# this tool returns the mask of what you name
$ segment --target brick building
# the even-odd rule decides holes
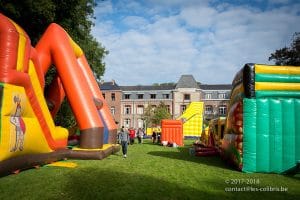
[[[212,85],[202,84],[196,81],[192,75],[182,75],[176,84],[172,84],[136,86],[118,86],[115,81],[107,82],[102,82],[99,84],[102,92],[110,108],[116,122],[121,126],[140,128],[145,128],[144,122],[141,116],[146,108],[149,106],[153,107],[158,106],[162,102],[167,106],[170,113],[174,119],[178,118],[191,102],[196,101],[204,101],[204,118],[208,120],[220,116],[225,116],[227,112],[227,106],[231,89],[231,85],[227,84]]]

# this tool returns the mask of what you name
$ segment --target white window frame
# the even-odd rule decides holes
[[[131,105],[125,105],[124,108],[124,114],[126,115],[130,115],[132,113],[131,110]]]

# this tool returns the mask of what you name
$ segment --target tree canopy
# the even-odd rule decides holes
[[[269,60],[274,60],[276,65],[285,65],[300,66],[300,32],[296,32],[294,35],[293,40],[290,45],[290,47],[285,47],[275,51],[275,52],[270,55]]]
[[[94,0],[38,0],[40,1],[32,0],[7,0],[3,1],[0,1],[0,12],[9,17],[19,24],[27,33],[31,39],[32,45],[34,46],[50,23],[54,22],[62,26],[79,46],[82,48],[92,69],[97,77],[98,78],[103,75],[105,68],[105,64],[103,61],[104,56],[109,52],[91,35],[91,29],[93,25],[94,11],[96,4]]]
[[[105,68],[105,64],[103,61],[104,57],[108,52],[93,36],[91,33],[91,29],[93,25],[94,13],[94,9],[97,3],[93,0],[21,0],[6,0],[4,1],[0,1],[0,12],[13,20],[23,28],[29,36],[31,40],[32,46],[35,46],[50,23],[54,22],[62,26],[77,44],[82,48],[91,67],[97,79],[104,74]],[[70,109],[65,100],[56,118],[56,123],[66,127],[73,126],[75,122]],[[55,74],[54,68],[51,68],[46,78],[46,84],[49,84]]]
[[[150,106],[150,105],[146,108],[142,117],[142,118],[145,122],[147,127],[156,126],[161,124],[161,120],[164,119],[171,119],[171,115],[167,108],[167,107],[163,102],[159,102],[161,103],[156,107]]]

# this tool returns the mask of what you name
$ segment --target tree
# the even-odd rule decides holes
[[[269,60],[274,60],[276,65],[285,65],[300,66],[300,32],[296,32],[293,37],[293,40],[290,46],[291,47],[285,47],[275,51],[275,52],[270,55]]]
[[[104,74],[105,68],[105,63],[103,62],[104,56],[108,54],[108,51],[91,35],[91,29],[93,25],[94,11],[96,4],[94,0],[21,0],[23,1],[15,0],[6,0],[4,1],[0,1],[0,12],[13,20],[21,26],[28,34],[31,40],[32,46],[35,46],[50,23],[54,22],[62,26],[77,44],[82,48],[91,67],[95,75],[99,79]],[[70,108],[65,100],[60,111],[56,119],[56,123],[65,127],[72,126],[75,120],[74,119]],[[50,83],[56,73],[55,69],[51,68],[47,74],[46,79],[46,86]],[[64,120],[68,118],[72,120]]]
[[[153,112],[154,110],[152,106],[147,106],[144,111],[144,112],[141,117],[142,118],[144,122],[146,127],[151,127],[152,125],[152,120],[154,112]]]
[[[145,109],[143,116],[142,114],[142,119],[143,119],[146,125],[146,127],[149,127],[159,125],[161,124],[161,120],[164,119],[170,119],[171,117],[171,115],[168,110],[166,105],[162,102],[160,102],[160,103],[157,107],[149,106]]]
[[[167,107],[163,102],[159,102],[161,103],[155,108],[153,117],[152,122],[157,125],[160,125],[161,124],[161,120],[164,119],[170,119],[171,117],[171,115],[167,108]]]

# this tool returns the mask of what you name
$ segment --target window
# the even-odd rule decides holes
[[[143,99],[143,94],[137,94],[137,98],[139,99]]]
[[[150,94],[150,98],[152,99],[156,99],[156,94]]]
[[[163,98],[165,99],[169,99],[170,97],[170,95],[168,94],[163,94]]]
[[[184,100],[190,100],[190,94],[184,94]]]
[[[111,100],[114,101],[115,101],[115,93],[111,93]]]
[[[211,105],[206,105],[205,108],[205,114],[212,114],[213,112],[213,106]]]
[[[129,105],[125,105],[124,110],[124,114],[128,114],[126,115],[131,114],[131,106]]]
[[[156,109],[157,106],[155,105],[151,105],[151,109],[152,111]]]
[[[143,114],[144,112],[144,106],[142,105],[138,105],[137,108],[137,114]]]
[[[142,119],[138,119],[138,128],[143,128],[144,121]]]
[[[183,113],[186,109],[186,105],[181,105],[181,113]]]
[[[227,107],[225,105],[221,105],[220,107],[219,105],[219,115],[225,115],[227,111]]]
[[[166,108],[169,113],[170,113],[170,105],[166,105]]]
[[[226,98],[226,94],[224,93],[219,93],[218,96],[219,99],[225,99]]]
[[[103,98],[105,99],[105,93],[102,93]]]
[[[124,97],[126,99],[130,99],[130,94],[125,94]]]
[[[130,127],[130,122],[131,120],[127,118],[128,119],[124,119],[124,126],[128,128]]]
[[[212,98],[212,94],[210,93],[206,93],[205,95],[205,99],[211,99]]]
[[[112,115],[115,115],[115,107],[113,105],[110,109]]]

